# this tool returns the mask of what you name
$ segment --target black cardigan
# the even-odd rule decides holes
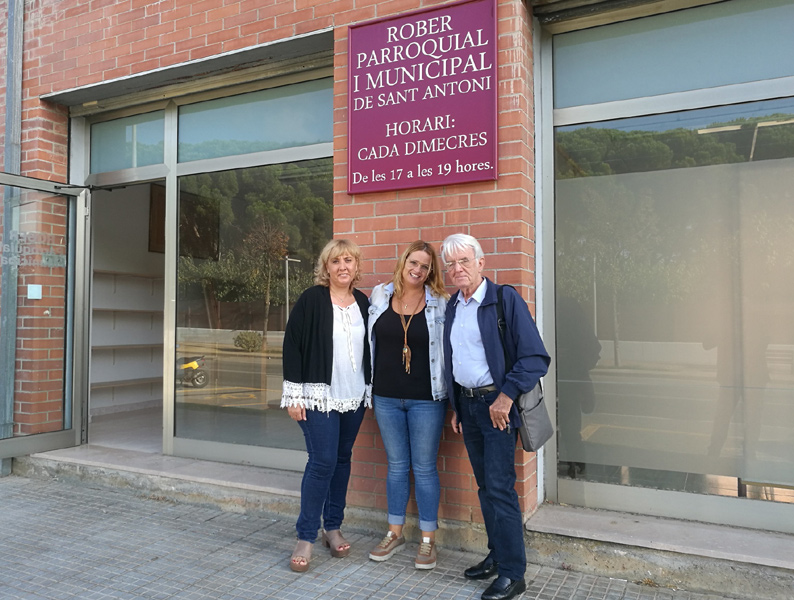
[[[315,285],[302,293],[292,310],[286,328],[283,346],[283,377],[286,381],[298,384],[319,383],[330,385],[331,381],[333,356],[333,306],[329,288],[325,286]],[[369,300],[363,292],[354,289],[353,294],[361,312],[366,330],[368,319]],[[365,335],[363,361],[365,384],[371,385],[371,365],[369,341]]]

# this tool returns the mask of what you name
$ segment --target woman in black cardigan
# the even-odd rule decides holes
[[[332,239],[321,252],[315,271],[315,285],[301,295],[291,312],[285,332],[283,351],[283,390],[281,406],[287,408],[291,418],[297,421],[303,431],[309,456],[301,486],[301,511],[296,525],[298,541],[290,561],[290,568],[298,573],[308,570],[314,542],[322,520],[323,528],[322,541],[335,558],[349,555],[350,545],[341,534],[353,446],[363,418],[365,407],[371,405],[371,367],[367,332],[368,298],[353,286],[360,278],[360,249],[353,241]]]

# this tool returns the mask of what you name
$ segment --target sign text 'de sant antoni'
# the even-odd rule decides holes
[[[496,179],[497,133],[496,9],[494,0],[468,0],[354,26],[349,33],[348,191],[352,194],[451,184]]]

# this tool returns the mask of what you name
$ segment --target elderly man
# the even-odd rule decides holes
[[[488,537],[489,554],[482,562],[465,570],[464,575],[471,580],[497,577],[482,595],[482,600],[507,600],[525,592],[526,555],[524,543],[522,514],[516,491],[515,453],[519,415],[514,403],[520,394],[531,389],[547,371],[550,360],[526,303],[512,287],[505,287],[503,293],[504,316],[506,323],[505,344],[513,366],[507,373],[497,321],[497,286],[482,275],[485,260],[481,246],[474,237],[463,234],[455,234],[446,238],[442,245],[441,256],[451,280],[459,290],[448,301],[444,335],[445,376],[453,407],[452,428],[457,433],[463,432],[464,441],[478,486],[479,499]]]

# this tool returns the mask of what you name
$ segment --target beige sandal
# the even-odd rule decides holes
[[[299,540],[291,556],[290,565],[291,570],[298,572],[306,572],[309,568],[312,553],[313,545],[311,542]]]
[[[342,558],[348,556],[351,550],[351,546],[350,545],[341,534],[341,530],[337,529],[338,530],[323,531],[322,538],[322,542],[325,547],[329,548],[332,556],[336,558]]]

